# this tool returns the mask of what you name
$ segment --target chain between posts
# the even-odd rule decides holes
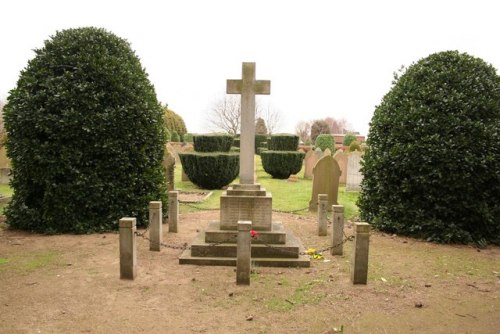
[[[182,245],[175,245],[167,244],[162,242],[161,244],[160,242],[160,246],[166,248],[182,250],[191,250],[191,246],[189,246],[186,242]],[[148,233],[149,228],[144,231],[143,233],[135,232],[135,235],[140,237],[150,242],[156,243],[155,242],[145,235],[147,231]],[[209,247],[214,247],[222,244],[229,243],[233,243],[233,240],[228,239],[220,242],[216,242],[208,244]],[[233,236],[236,237],[236,235]]]
[[[343,235],[344,234],[345,238],[340,242],[338,244],[323,248],[324,249],[315,250],[315,254],[320,254],[326,251],[330,250],[346,243],[350,241],[354,240],[355,236],[353,235],[347,236],[344,231]],[[264,243],[265,246],[279,252],[292,254],[296,254],[296,252],[290,251],[276,247],[266,243]],[[297,254],[302,255],[312,255],[308,252],[307,251],[303,252],[300,252]]]
[[[309,208],[310,207],[306,207],[302,208],[294,210],[287,211],[285,210],[274,209],[272,210],[273,212],[282,213],[287,213],[291,214],[296,213],[302,211],[308,210]]]
[[[315,251],[316,254],[321,254],[326,251],[330,250],[346,243],[355,239],[354,235],[347,236],[344,231],[344,239],[340,242],[335,245],[329,246]],[[182,245],[175,245],[167,244],[162,242],[160,245],[161,247],[179,250],[191,250],[191,246],[186,243]],[[296,252],[290,251],[277,247],[271,245],[263,242],[263,245],[279,252],[293,254],[297,254]],[[234,243],[234,239],[229,239],[219,242],[210,243],[207,247],[215,247],[222,244],[229,243]],[[135,235],[140,237],[152,243],[152,240],[145,235],[149,230],[149,226],[146,230],[141,233],[136,231]],[[253,239],[258,240],[258,234],[252,234],[252,232],[255,233],[255,231],[251,231],[252,237]],[[312,255],[306,251],[304,252],[299,252],[298,255]],[[237,233],[232,237],[237,238]]]
[[[188,203],[184,202],[180,202],[180,204],[184,205],[191,208],[201,211],[211,211],[220,210],[220,208],[204,208]]]

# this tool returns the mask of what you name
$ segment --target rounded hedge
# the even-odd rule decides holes
[[[57,32],[41,49],[35,50],[36,56],[21,73],[16,88],[11,91],[5,110],[5,123],[9,138],[7,143],[8,155],[12,162],[12,186],[14,193],[12,200],[5,212],[8,224],[14,228],[50,233],[72,232],[83,233],[115,229],[117,220],[125,216],[137,216],[139,225],[148,225],[148,202],[154,200],[162,200],[166,209],[164,174],[162,169],[165,135],[162,110],[154,90],[139,60],[126,41],[105,30],[96,28],[79,28]]]
[[[358,202],[362,219],[369,221],[379,229],[389,232],[418,237],[437,242],[449,242],[468,243],[472,242],[500,244],[500,78],[495,69],[480,59],[453,51],[434,54],[409,67],[401,77],[397,78],[395,84],[376,109],[371,124],[368,140],[369,149],[364,154],[362,192]]]
[[[291,151],[261,151],[260,156],[261,154],[262,163],[264,170],[274,178],[281,179],[287,179],[291,175],[300,172],[305,154],[303,152]]]
[[[184,170],[192,182],[201,188],[206,189],[219,189],[231,183],[239,174],[239,153],[207,153],[187,152],[185,153],[178,153]]]
[[[298,147],[299,142],[299,138],[297,135],[287,134],[277,134],[271,136],[268,142],[268,146],[269,150],[274,151],[296,151]]]
[[[350,145],[353,141],[357,140],[356,136],[353,134],[349,133],[345,135],[343,139],[343,145],[346,146],[350,146]]]
[[[328,148],[331,152],[335,152],[335,141],[332,135],[330,134],[321,134],[316,138],[315,145],[315,146],[321,148],[322,151],[324,151]]]
[[[229,152],[233,144],[234,136],[229,134],[205,134],[201,135],[198,134],[193,136],[193,140],[194,148],[196,152]]]
[[[357,151],[361,151],[361,147],[360,143],[356,140],[355,140],[351,142],[349,146],[349,152],[353,152],[357,150]]]

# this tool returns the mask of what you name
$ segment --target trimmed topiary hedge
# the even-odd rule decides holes
[[[185,153],[178,153],[184,170],[192,182],[203,189],[219,189],[231,183],[239,174],[239,153],[206,153],[189,152]]]
[[[234,137],[229,134],[210,134],[198,135],[198,134],[193,136],[193,140],[194,148],[196,152],[229,152],[232,146]]]
[[[302,167],[302,163],[305,155],[303,152],[291,151],[262,151],[261,154],[262,163],[264,170],[274,178],[281,179],[287,179],[291,174],[296,174],[300,171]]]
[[[395,78],[395,84],[376,109],[372,119],[368,139],[369,148],[364,155],[362,190],[358,203],[362,219],[371,223],[380,230],[445,243],[469,243],[474,242],[500,244],[500,78],[495,68],[480,59],[455,51],[435,53],[409,67],[403,75]]]
[[[268,146],[269,150],[274,151],[296,151],[298,147],[299,142],[299,138],[297,135],[287,134],[277,134],[271,136],[270,141],[268,141]]]
[[[270,137],[266,135],[256,134],[255,137],[255,152],[257,152],[259,147],[263,147],[262,144],[263,142],[267,142],[269,138]]]
[[[79,28],[61,31],[47,41],[21,73],[16,88],[11,91],[4,112],[5,124],[8,134],[7,151],[12,163],[12,186],[14,193],[12,200],[5,212],[8,224],[13,228],[48,233],[87,233],[117,229],[117,220],[125,216],[137,217],[139,225],[148,225],[148,201],[162,200],[165,212],[167,208],[166,191],[162,166],[165,141],[165,131],[162,111],[154,90],[138,58],[131,49],[129,43],[104,29],[92,28]]]
[[[330,134],[321,134],[316,138],[315,145],[315,146],[321,148],[322,151],[324,151],[328,148],[331,152],[335,153],[335,141],[332,135]]]

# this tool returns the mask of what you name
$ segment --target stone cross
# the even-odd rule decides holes
[[[270,80],[255,80],[255,63],[244,62],[242,65],[242,80],[227,80],[226,94],[241,94],[241,125],[240,148],[240,184],[255,184],[254,167],[255,143],[255,95],[270,95]]]

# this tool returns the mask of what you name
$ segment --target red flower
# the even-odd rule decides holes
[[[252,230],[250,232],[251,237],[253,238],[253,237],[257,236],[258,233],[256,231]]]

